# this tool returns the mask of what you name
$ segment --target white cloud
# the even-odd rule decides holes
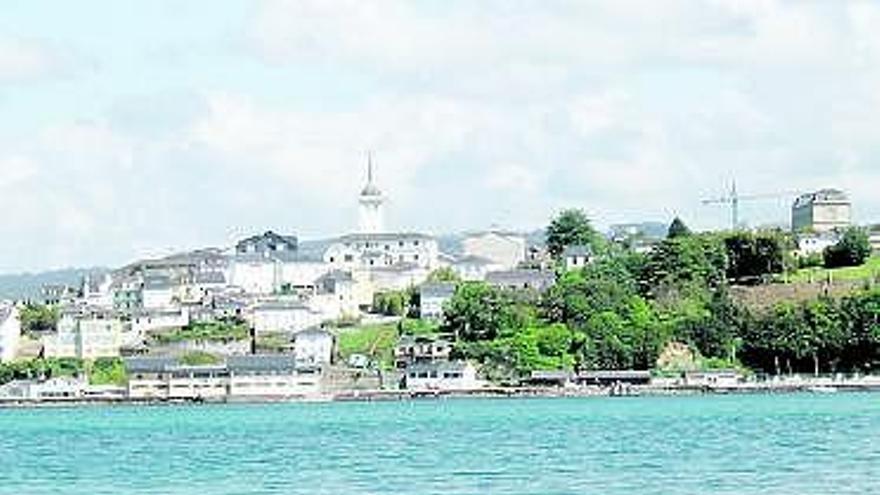
[[[0,38],[0,83],[21,82],[27,82],[41,78],[52,73],[58,69],[58,60],[50,50],[38,43],[12,38]]]

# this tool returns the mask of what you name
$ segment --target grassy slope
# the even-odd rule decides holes
[[[397,324],[380,324],[382,325],[365,326],[341,329],[338,338],[338,349],[342,360],[346,360],[353,354],[363,354],[380,363],[383,367],[393,365],[393,356],[394,348],[399,337],[398,333]]]
[[[874,256],[867,261],[864,265],[857,267],[850,267],[833,269],[817,268],[812,268],[802,269],[792,274],[788,275],[787,281],[791,283],[813,282],[822,282],[828,280],[830,274],[832,281],[844,281],[867,280],[880,276],[880,256]]]

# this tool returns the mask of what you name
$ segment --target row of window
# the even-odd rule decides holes
[[[367,243],[355,243],[354,246],[357,249],[364,249],[379,248],[381,244],[377,243],[365,242]],[[420,242],[421,241],[417,240],[412,241],[412,246],[416,247],[420,247]],[[402,248],[406,246],[406,241],[398,241],[398,247]],[[385,250],[390,250],[392,245],[387,243],[383,245]],[[348,248],[352,247],[352,243],[347,243],[344,245]]]
[[[429,372],[426,371],[422,372],[410,372],[408,377],[413,379],[418,378],[424,379],[431,378],[439,378],[440,376],[437,371],[431,371]],[[442,374],[442,378],[447,379],[459,379],[463,377],[463,374],[460,372],[445,372]]]

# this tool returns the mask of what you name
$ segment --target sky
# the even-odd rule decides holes
[[[356,229],[356,196],[364,181],[367,149],[374,153],[379,187],[389,196],[388,223],[393,230],[444,233],[500,227],[527,230],[543,226],[554,213],[569,207],[583,208],[600,228],[619,222],[668,221],[677,214],[695,229],[725,228],[730,214],[724,206],[701,204],[701,199],[723,196],[734,179],[741,193],[780,195],[743,205],[742,219],[752,225],[787,223],[793,194],[825,187],[843,188],[852,196],[857,222],[880,222],[880,1],[682,0],[450,0],[80,1],[3,0],[0,29],[0,273],[82,266],[116,266],[138,258],[198,247],[229,245],[240,237],[270,229],[312,240]]]

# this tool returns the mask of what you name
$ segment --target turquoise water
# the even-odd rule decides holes
[[[124,407],[0,410],[0,494],[345,494],[704,494],[880,494],[880,395],[841,394],[837,395],[736,396],[660,398],[460,400],[384,403]]]

